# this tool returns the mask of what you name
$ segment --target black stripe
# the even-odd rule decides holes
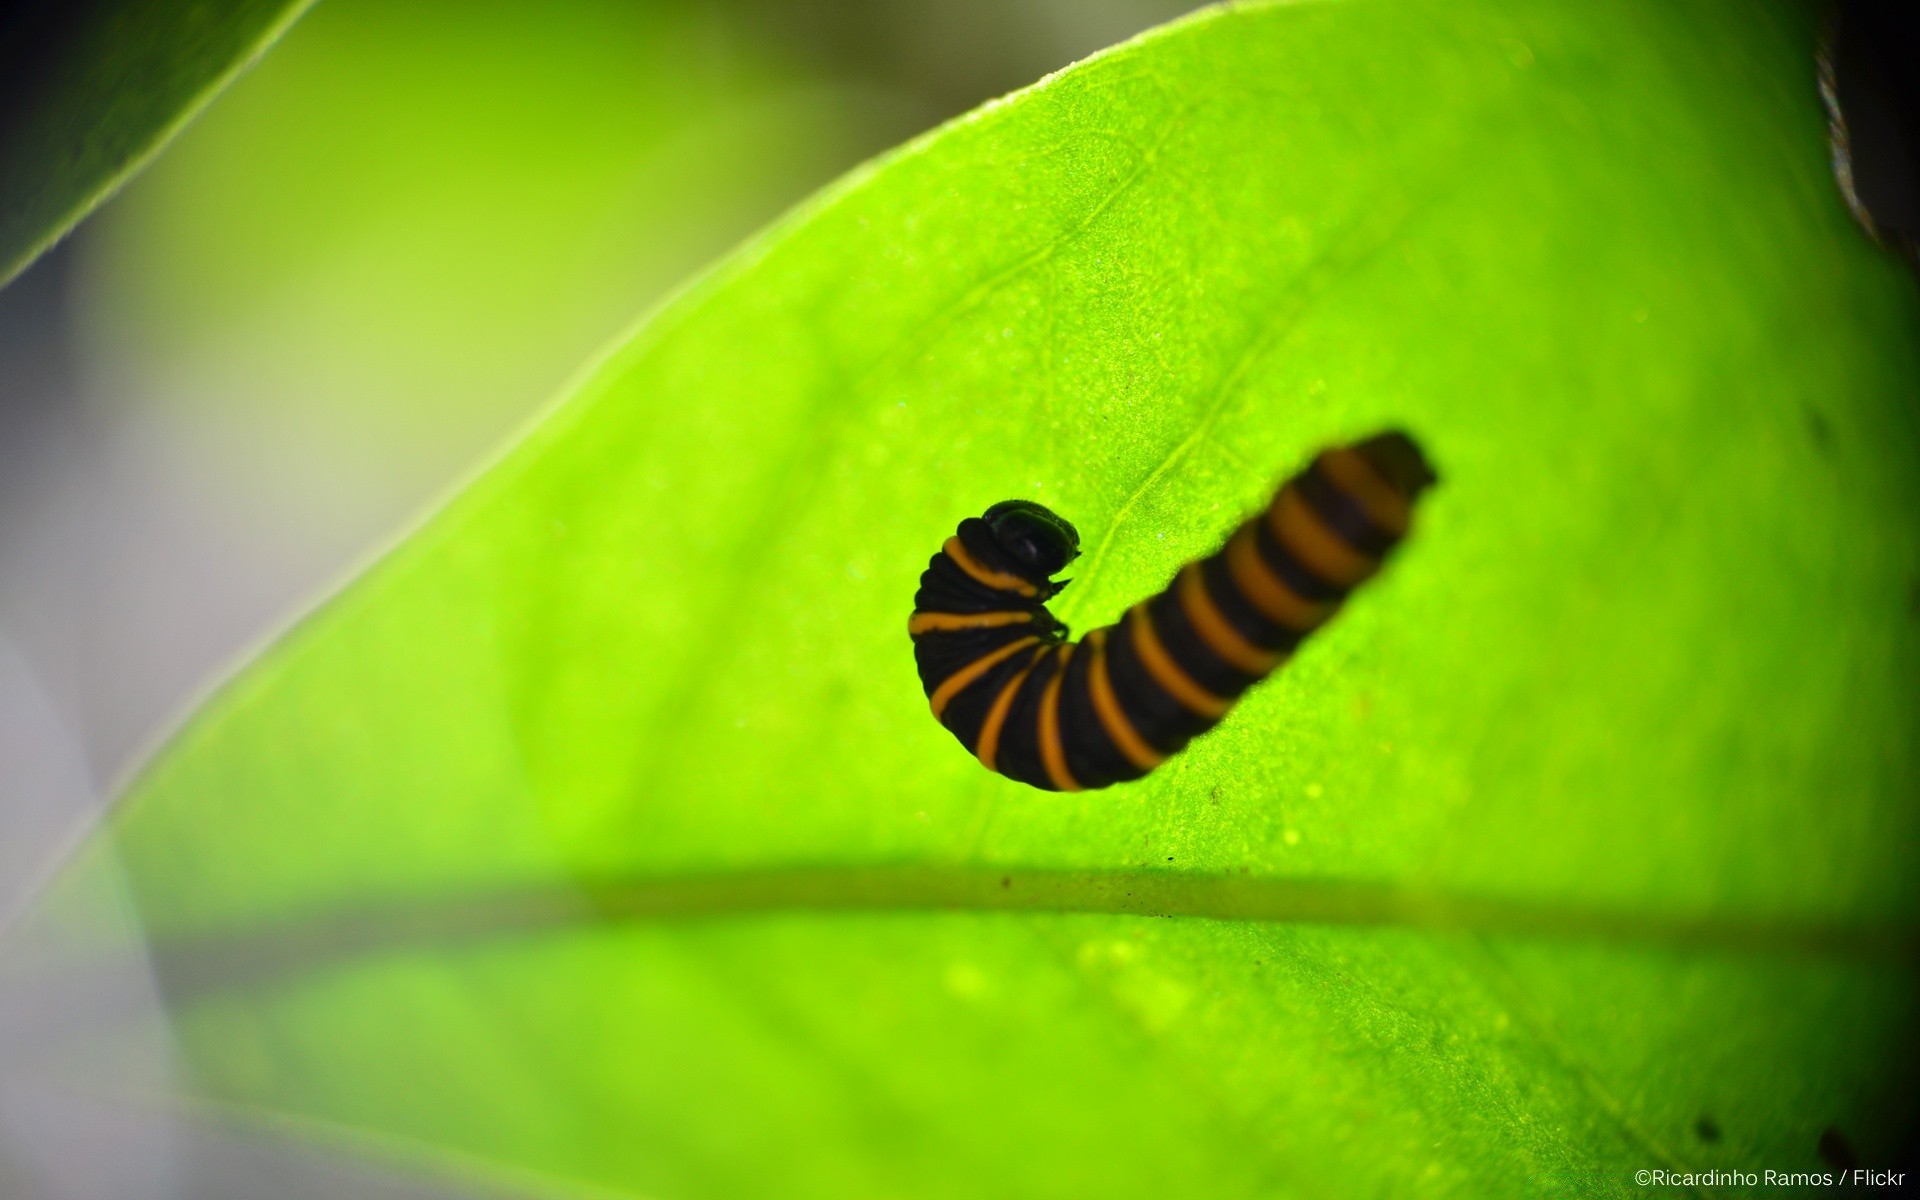
[[[1091,698],[1090,670],[1095,650],[1090,642],[1082,640],[1069,663],[1061,691],[1059,712],[1062,738],[1069,771],[1083,788],[1095,788],[1144,776],[1146,772],[1130,763],[1105,731]]]
[[[1254,523],[1256,528],[1256,545],[1260,557],[1274,575],[1298,596],[1310,602],[1322,602],[1344,599],[1349,589],[1322,579],[1294,557],[1275,537],[1267,514],[1263,513]]]
[[[1018,625],[991,629],[941,632],[926,634],[914,640],[915,659],[926,695],[930,697],[938,686],[953,674],[987,654],[1012,642],[1031,635],[1031,631]]]
[[[964,688],[950,701],[941,718],[942,722],[971,753],[975,752],[980,731],[991,705],[1001,688],[1012,676],[1032,662],[1036,653],[1045,647],[1037,647],[1016,652],[1010,658],[999,663]]]
[[[931,560],[914,598],[914,609],[923,611],[976,612],[1027,606],[1024,598],[979,585],[948,555],[943,551]]]
[[[1199,569],[1209,595],[1229,625],[1249,641],[1264,649],[1284,653],[1291,653],[1306,635],[1270,621],[1253,606],[1240,590],[1222,552],[1202,561]]]
[[[1229,700],[1237,697],[1260,678],[1234,667],[1216,654],[1192,626],[1177,593],[1178,582],[1146,603],[1146,611],[1165,650],[1190,679],[1209,692]]]
[[[1038,743],[1039,706],[1046,684],[1058,671],[1059,647],[1049,647],[1047,652],[1027,677],[1016,694],[1001,728],[995,762],[997,770],[1011,778],[1045,790],[1055,790],[1041,760]]]
[[[1107,665],[1111,685],[1121,709],[1137,733],[1158,752],[1169,755],[1179,750],[1193,737],[1211,728],[1215,720],[1191,712],[1177,700],[1160,688],[1136,657],[1126,620],[1109,629],[1107,641]]]
[[[1033,613],[1032,631],[1044,636],[1066,629],[1046,611],[1041,599],[1023,597],[1011,592],[989,588],[973,579],[944,550],[931,558],[914,597],[914,608],[920,611],[962,613],[1015,610]]]
[[[1342,541],[1376,562],[1384,556],[1397,539],[1392,533],[1375,525],[1360,501],[1323,472],[1319,458],[1294,481],[1304,502]]]

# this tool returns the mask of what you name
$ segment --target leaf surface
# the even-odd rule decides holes
[[[1214,9],[1087,62],[919,140],[804,206],[648,321],[497,467],[224,689],[135,784],[106,837],[74,866],[21,937],[106,954],[117,860],[199,1094],[372,1152],[418,1154],[500,1180],[638,1195],[1637,1195],[1636,1169],[1822,1170],[1822,1131],[1885,1164],[1910,1120],[1920,633],[1914,281],[1853,228],[1829,176],[1809,20],[1793,5],[1400,2]],[[1416,432],[1444,476],[1395,566],[1215,732],[1137,786],[1046,795],[984,773],[926,714],[903,628],[917,574],[957,520],[1009,495],[1038,498],[1074,520],[1088,549],[1057,611],[1085,629],[1163,585],[1321,445],[1392,423]]]

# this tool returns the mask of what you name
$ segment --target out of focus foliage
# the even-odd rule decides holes
[[[246,494],[270,497],[279,521],[367,536],[472,463],[659,296],[822,179],[911,130],[907,113],[872,91],[829,79],[721,6],[586,0],[537,7],[410,0],[329,0],[111,209],[88,246],[77,297],[96,391],[193,445],[210,473]]]
[[[129,0],[24,0],[0,10],[0,285],[12,278],[140,167],[189,117],[294,20],[310,0],[213,0],[209,2],[134,3]]]

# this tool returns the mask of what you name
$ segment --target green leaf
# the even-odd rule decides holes
[[[18,938],[15,984],[56,990],[116,949],[117,861],[199,1096],[365,1151],[451,1165],[489,1180],[648,1195],[1639,1195],[1635,1170],[1823,1171],[1846,1144],[1864,1165],[1890,1163],[1913,1119],[1920,556],[1915,281],[1853,227],[1829,175],[1810,17],[1793,5],[1376,2],[1213,9],[987,106],[846,180],[734,256],[642,327],[499,466],[236,679],[171,743]],[[1011,494],[1041,499],[1076,522],[1089,549],[1059,610],[1084,629],[1161,586],[1317,447],[1391,422],[1416,432],[1444,475],[1395,567],[1217,730],[1142,783],[1095,794],[1044,795],[983,772],[926,713],[903,628],[917,573],[957,520]]]
[[[187,121],[293,23],[311,0],[221,0],[199,3],[138,4],[123,0],[101,0],[91,3],[24,4],[0,17],[0,94],[6,109],[0,116],[0,286],[13,278],[137,172]]]

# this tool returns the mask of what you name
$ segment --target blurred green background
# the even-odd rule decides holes
[[[854,164],[941,121],[1187,9],[1182,0],[563,0],[531,6],[494,0],[323,0],[93,218],[0,294],[0,921],[15,913],[137,759],[222,674],[472,473],[613,338],[730,246]],[[10,1197],[426,1195],[419,1184],[78,1099],[8,1072],[0,1055],[0,1195]],[[127,1060],[128,1077],[164,1086],[165,1053]]]

